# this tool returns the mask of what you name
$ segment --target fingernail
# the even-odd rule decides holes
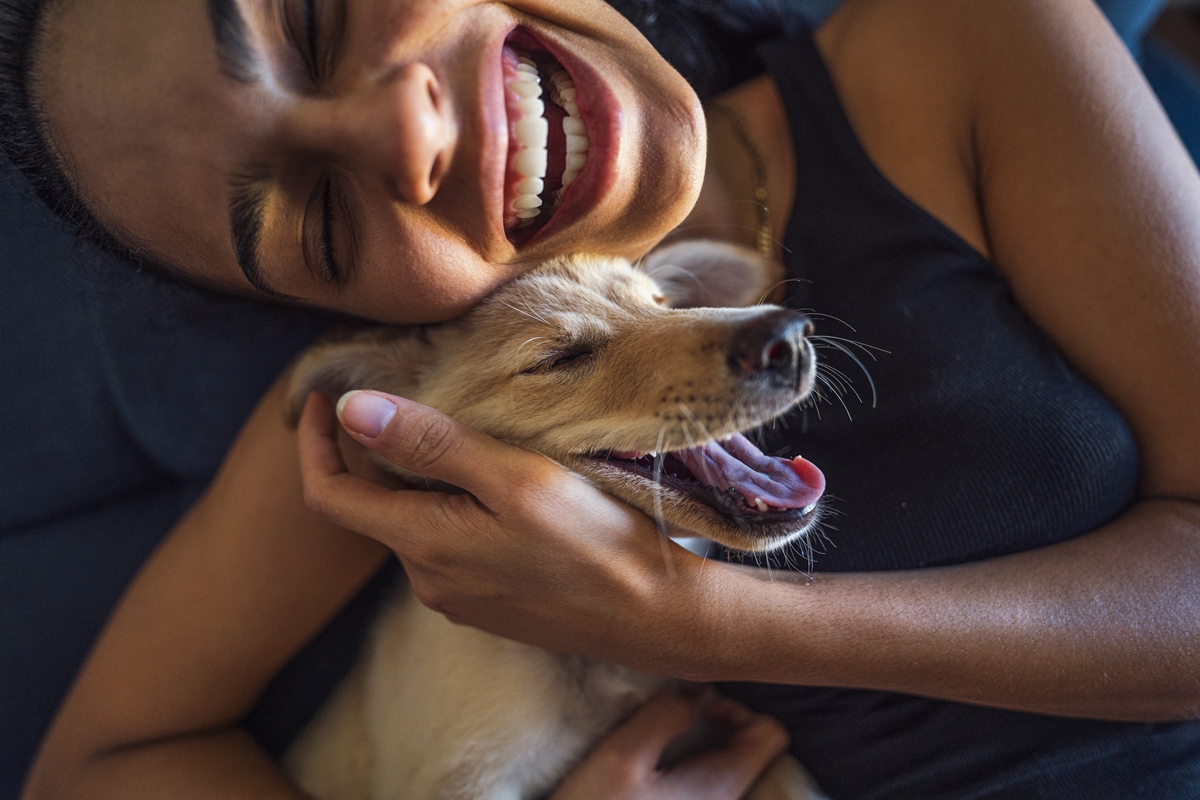
[[[383,431],[395,415],[397,408],[392,402],[376,394],[362,391],[353,391],[341,396],[337,406],[337,414],[344,427],[349,431],[366,437],[375,438]]]

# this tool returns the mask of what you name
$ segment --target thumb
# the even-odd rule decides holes
[[[352,391],[342,396],[337,406],[337,415],[346,431],[357,441],[401,468],[466,490],[488,506],[490,498],[503,496],[506,487],[511,485],[515,463],[514,454],[526,452],[487,436],[430,407],[397,396],[375,391]]]

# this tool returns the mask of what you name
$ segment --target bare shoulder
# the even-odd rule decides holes
[[[825,61],[845,112],[867,155],[895,186],[982,252],[989,253],[989,246],[974,187],[978,170],[973,131],[974,96],[981,70],[975,63],[976,50],[965,45],[961,6],[992,5],[943,2],[936,0],[847,0],[816,33],[816,43]]]
[[[893,86],[926,85],[931,78],[944,88],[955,86],[970,95],[983,76],[995,69],[997,57],[1007,60],[1015,46],[1025,56],[1031,55],[1043,44],[1054,41],[1062,46],[1064,36],[1081,43],[1085,30],[1098,26],[1112,33],[1104,17],[1092,0],[1059,0],[1053,4],[1031,0],[989,0],[985,2],[962,2],[958,0],[846,0],[818,31],[818,39],[827,57],[837,60],[856,61],[863,72],[890,79]]]
[[[1067,359],[1113,401],[1129,422],[1141,449],[1143,494],[1200,499],[1200,419],[1193,410],[1200,397],[1200,215],[1200,177],[1135,63],[1091,0],[991,0],[971,4],[953,0],[850,0],[817,35],[850,116],[869,154],[903,191],[962,232],[947,214],[978,222],[977,234],[1023,310],[1051,337]]]

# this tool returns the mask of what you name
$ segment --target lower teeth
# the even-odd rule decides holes
[[[764,513],[769,511],[776,510],[760,498],[755,498],[754,502],[750,505],[759,511]],[[813,512],[816,507],[816,503],[814,503],[800,510],[801,515],[807,515]]]

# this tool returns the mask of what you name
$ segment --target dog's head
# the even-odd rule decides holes
[[[710,307],[719,293],[740,303],[761,296],[766,267],[754,253],[713,243],[690,243],[665,249],[638,268],[619,258],[578,256],[553,261],[503,287],[462,318],[434,327],[376,329],[308,350],[295,367],[289,396],[293,417],[311,390],[336,397],[351,389],[373,389],[403,396],[436,408],[492,436],[542,452],[665,524],[673,535],[704,537],[745,552],[769,551],[802,534],[815,522],[825,479],[810,462],[764,456],[742,433],[782,415],[811,393],[815,368],[807,318],[776,306]]]

